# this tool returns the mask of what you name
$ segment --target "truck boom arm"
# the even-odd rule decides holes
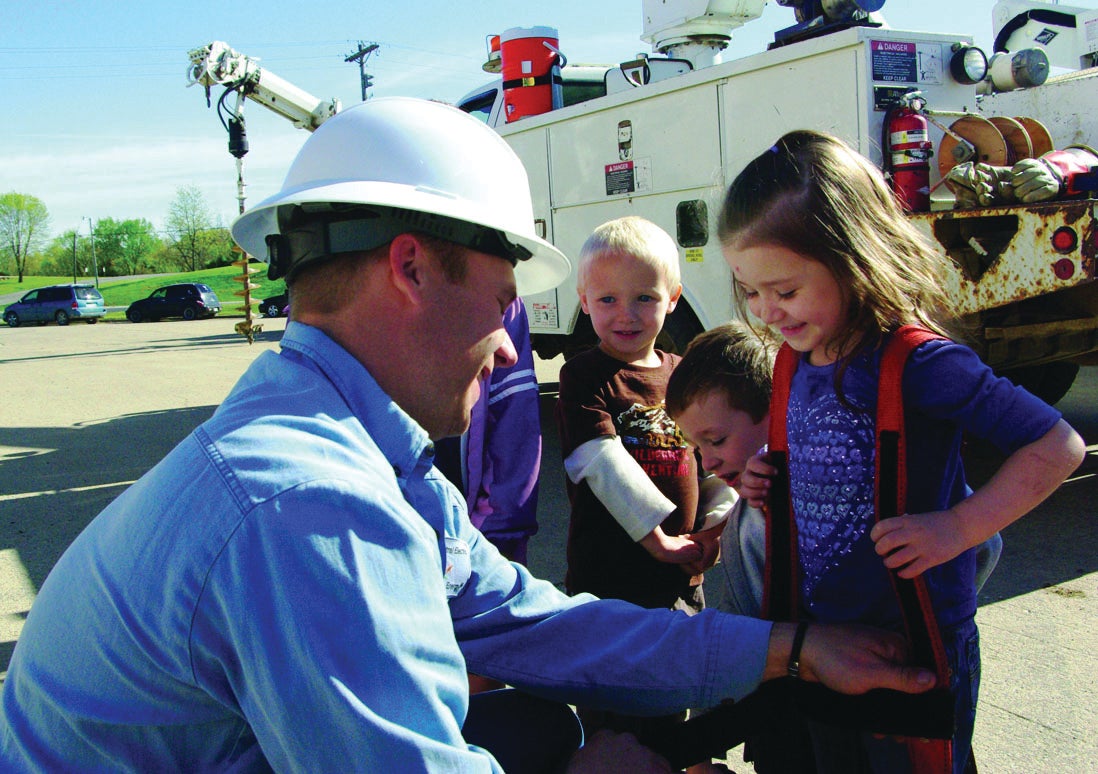
[[[337,99],[321,100],[259,66],[258,60],[239,53],[220,40],[189,52],[191,64],[188,74],[189,85],[202,84],[208,92],[212,85],[220,85],[232,90],[289,120],[297,127],[312,131],[341,110],[341,102]]]

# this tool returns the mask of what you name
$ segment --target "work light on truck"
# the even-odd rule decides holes
[[[986,77],[988,70],[988,59],[982,50],[973,46],[968,46],[956,42],[952,47],[953,53],[950,60],[950,71],[954,79],[961,84],[969,85],[981,82]]]

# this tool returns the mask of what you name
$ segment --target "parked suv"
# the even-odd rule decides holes
[[[147,297],[134,302],[127,308],[126,315],[127,319],[134,323],[148,320],[155,321],[165,317],[181,317],[185,320],[192,320],[202,317],[212,317],[221,311],[220,300],[208,285],[201,283],[182,283],[163,287],[156,290]]]
[[[19,300],[7,306],[4,313],[4,321],[13,328],[27,322],[36,322],[41,325],[54,321],[59,325],[67,325],[71,319],[82,319],[91,324],[96,323],[105,313],[103,298],[99,291],[93,284],[66,284],[39,288],[29,291]]]

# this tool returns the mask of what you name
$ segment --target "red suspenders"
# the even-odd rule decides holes
[[[773,483],[767,515],[767,559],[764,588],[763,616],[771,620],[797,620],[799,608],[799,580],[795,518],[790,500],[786,422],[790,387],[800,356],[786,344],[781,347],[775,364],[770,419],[769,442],[770,460],[779,471]],[[906,453],[902,391],[903,369],[910,352],[923,342],[940,336],[924,328],[908,325],[900,328],[891,335],[882,356],[876,422],[876,520],[889,518],[906,513]],[[914,663],[934,670],[939,681],[934,691],[949,690],[949,669],[944,647],[923,577],[907,580],[892,573],[893,583],[901,606]],[[911,739],[908,744],[915,773],[948,772],[952,770],[950,741],[946,739]],[[952,708],[952,702],[943,701],[940,706]]]

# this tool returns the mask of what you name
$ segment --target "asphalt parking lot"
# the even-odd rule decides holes
[[[216,318],[191,322],[71,324],[0,329],[0,641],[0,669],[5,668],[36,591],[61,552],[90,519],[215,409],[238,377],[261,351],[276,350],[285,320],[263,320],[264,329],[251,345],[232,329],[238,319]],[[1080,470],[1048,502],[1005,532],[1005,555],[981,595],[977,619],[982,635],[984,672],[975,742],[978,765],[983,772],[1090,772],[1098,759],[1098,711],[1093,664],[1098,647],[1098,477],[1098,368],[1087,368],[1059,407],[1089,443],[1090,453]],[[541,530],[530,546],[530,569],[560,585],[563,579],[567,507],[552,411],[556,363],[541,363],[544,453],[539,514]],[[970,466],[978,478],[993,468],[997,456],[988,449],[974,449]],[[750,769],[732,752],[728,762],[741,773]]]

